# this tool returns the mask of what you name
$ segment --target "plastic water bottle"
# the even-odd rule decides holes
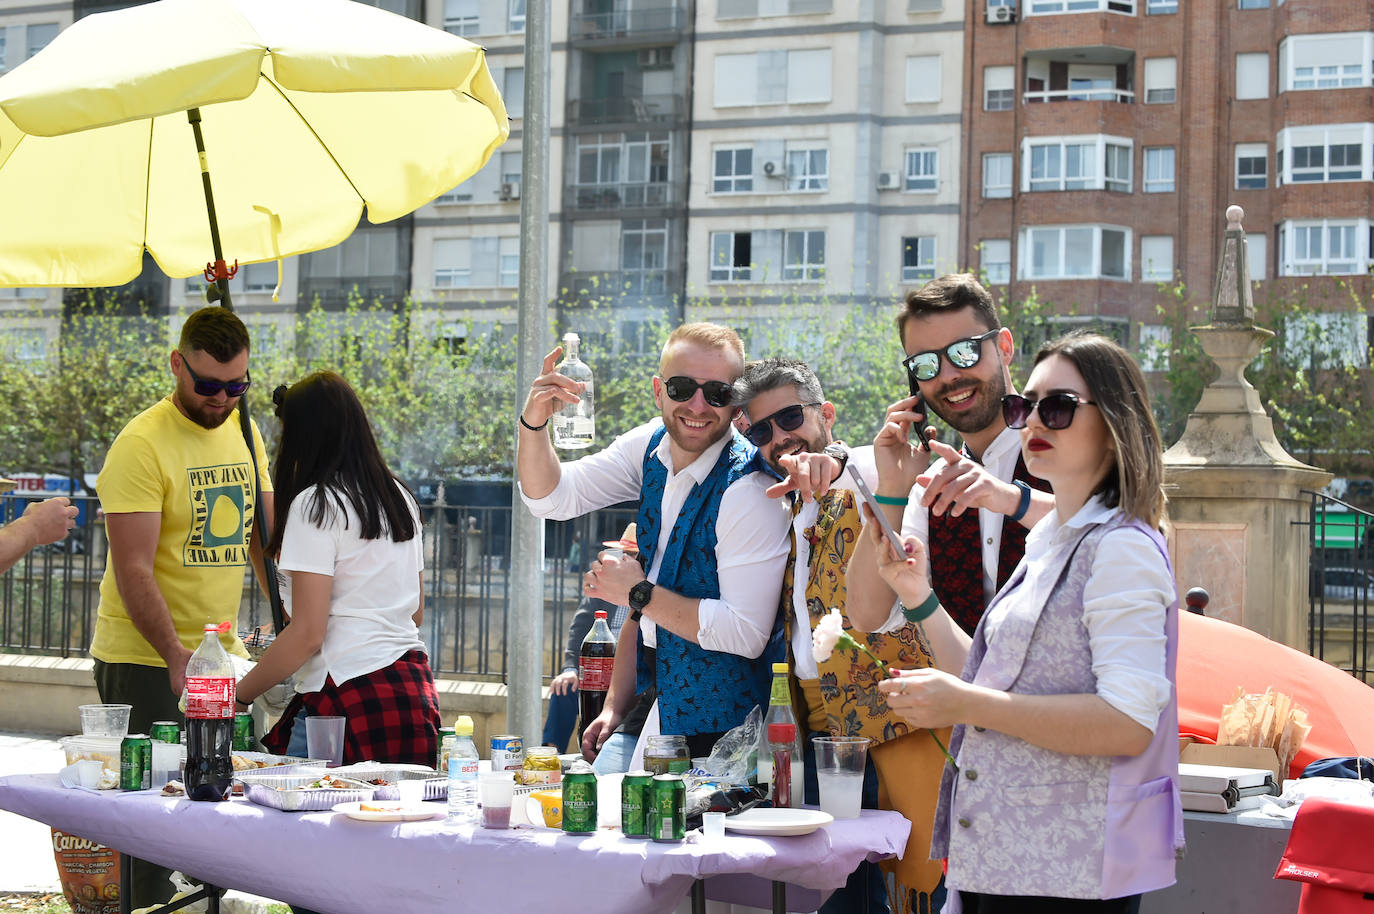
[[[594,382],[590,367],[579,358],[579,335],[569,331],[563,338],[564,359],[554,369],[568,379],[585,384],[580,401],[575,404],[568,404],[552,415],[550,420],[553,444],[557,447],[565,449],[581,449],[590,446],[594,439]]]
[[[474,725],[471,717],[464,715],[457,720],[455,727],[455,742],[449,757],[447,816],[460,824],[478,824],[478,781],[479,757],[473,738]]]

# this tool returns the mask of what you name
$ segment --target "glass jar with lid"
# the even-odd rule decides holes
[[[691,763],[685,735],[658,735],[647,737],[644,755],[644,767],[654,775],[667,774],[680,774],[689,770]]]
[[[555,784],[561,781],[562,774],[561,763],[555,748],[542,746],[531,746],[526,751],[520,774],[520,783],[526,785]]]

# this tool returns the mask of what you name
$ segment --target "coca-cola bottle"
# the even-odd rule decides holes
[[[579,660],[579,742],[587,726],[601,714],[612,677],[616,644],[608,624],[606,610],[595,610],[593,624],[581,646]]]
[[[206,623],[202,642],[188,662],[186,671],[185,704],[187,758],[184,777],[185,794],[192,800],[220,801],[228,798],[233,774],[231,755],[236,681],[232,664],[219,639],[219,633],[230,630],[227,622],[220,625]]]

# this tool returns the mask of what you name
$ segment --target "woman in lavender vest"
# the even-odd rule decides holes
[[[1177,601],[1165,542],[1162,448],[1140,369],[1120,346],[1097,334],[1074,333],[1042,347],[1023,395],[1003,398],[1006,425],[1019,429],[1027,469],[1052,484],[1057,506],[1029,532],[1024,559],[994,599],[971,638],[952,621],[931,591],[922,544],[907,536],[905,563],[883,547],[881,570],[901,599],[906,617],[921,623],[940,668],[905,671],[880,685],[891,708],[922,728],[955,725],[951,748],[959,767],[945,769],[932,843],[932,857],[948,859],[949,914],[1001,912],[1135,912],[1141,893],[1173,884],[1176,853],[1182,848],[1182,821],[1177,788],[1177,716],[1175,687]]]

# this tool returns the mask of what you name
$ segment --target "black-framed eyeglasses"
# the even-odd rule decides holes
[[[706,403],[713,407],[722,408],[730,405],[732,398],[732,384],[714,380],[700,383],[691,378],[683,376],[673,376],[664,380],[665,391],[670,399],[677,402],[685,402],[691,399],[699,388],[702,392]]]
[[[936,377],[940,371],[940,360],[942,355],[957,369],[970,369],[980,362],[983,341],[998,334],[1001,330],[993,329],[981,335],[955,341],[943,349],[928,350],[916,353],[905,358],[902,363],[910,375],[920,381],[928,381]]]
[[[785,432],[793,431],[800,427],[804,420],[804,409],[820,406],[821,402],[803,403],[785,407],[749,426],[743,433],[746,438],[757,447],[763,447],[773,439],[773,424]]]
[[[229,381],[202,378],[197,375],[183,356],[181,360],[183,365],[191,377],[194,391],[198,396],[209,397],[217,396],[222,390],[228,397],[240,397],[251,387],[251,375],[247,372],[243,380]]]
[[[1052,394],[1036,400],[1013,394],[1005,395],[1002,399],[1002,410],[1004,422],[1010,429],[1024,429],[1032,413],[1038,410],[1041,422],[1050,430],[1063,430],[1071,425],[1077,407],[1081,405],[1096,405],[1094,401],[1082,399],[1075,394],[1066,392]]]

